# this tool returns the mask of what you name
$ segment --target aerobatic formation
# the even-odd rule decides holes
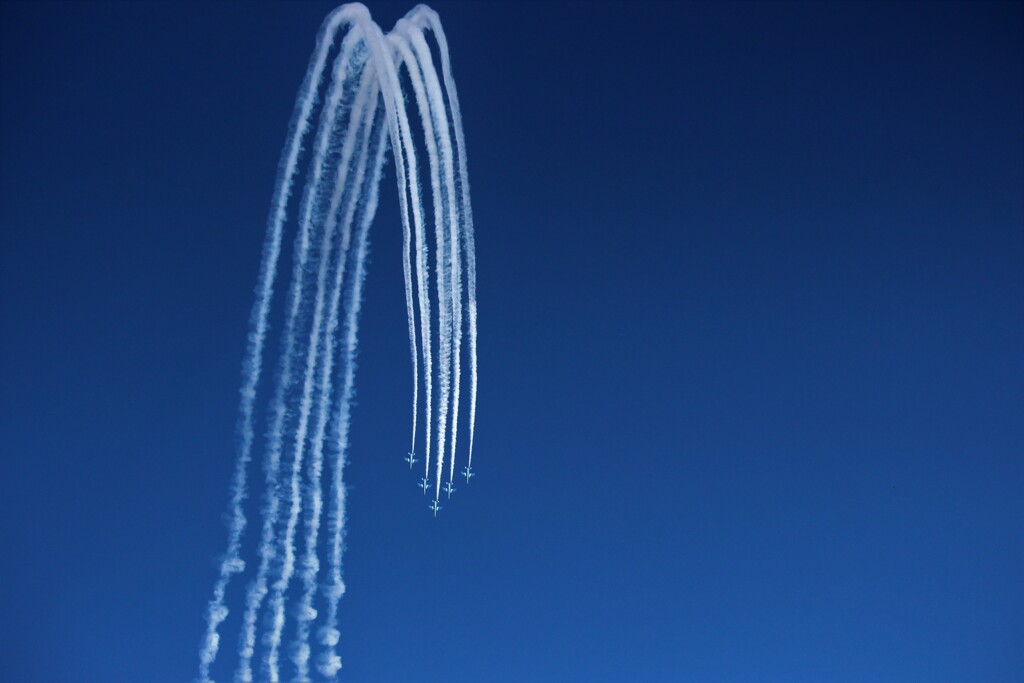
[[[418,5],[385,35],[362,4],[353,3],[336,8],[323,23],[296,104],[275,187],[250,322],[239,409],[239,448],[230,491],[228,544],[207,612],[207,629],[201,644],[199,681],[209,681],[220,646],[219,628],[228,616],[228,588],[234,575],[246,574],[249,581],[239,600],[241,614],[235,681],[282,680],[282,656],[291,660],[287,674],[299,681],[311,680],[311,669],[330,680],[340,670],[338,603],[345,591],[341,560],[346,518],[344,464],[347,454],[361,301],[369,230],[376,210],[386,151],[393,152],[403,232],[404,279],[413,374],[412,431],[409,467],[423,461],[422,488],[436,517],[443,492],[452,497],[463,373],[461,362],[463,336],[468,337],[468,445],[463,477],[471,478],[477,390],[477,320],[474,242],[464,135],[446,39],[436,12]],[[259,393],[283,235],[295,223],[291,284],[284,299],[275,380],[265,395]],[[245,563],[242,552],[248,469],[258,447],[263,446],[262,525],[253,562]],[[294,218],[288,204],[301,164],[306,166]],[[257,407],[267,403],[265,441],[256,440]],[[422,459],[416,456],[421,387],[423,391]],[[420,176],[429,178],[430,202],[424,202]]]

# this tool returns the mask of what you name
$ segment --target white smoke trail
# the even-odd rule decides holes
[[[425,5],[418,5],[409,16],[410,20],[420,26],[433,32],[439,48],[444,84],[451,110],[452,124],[456,139],[460,193],[458,213],[462,221],[463,250],[466,258],[466,266],[470,354],[470,371],[471,375],[468,464],[471,468],[474,449],[478,378],[477,337],[476,255],[473,217],[471,204],[465,139],[456,87],[451,68],[451,63],[447,40],[437,13]]]
[[[285,597],[296,570],[295,536],[303,504],[307,505],[304,554],[300,566],[303,593],[298,604],[296,642],[292,658],[300,681],[309,675],[309,636],[317,614],[313,604],[320,564],[317,549],[323,504],[322,479],[326,427],[331,424],[335,455],[329,521],[329,573],[325,585],[327,609],[319,640],[326,649],[317,669],[330,678],[339,670],[338,602],[345,590],[341,572],[345,526],[344,464],[347,454],[368,231],[376,211],[384,158],[389,141],[394,152],[403,234],[403,271],[414,385],[411,451],[415,451],[419,410],[419,357],[422,353],[425,408],[425,478],[431,479],[434,384],[437,380],[435,502],[439,497],[446,456],[449,460],[448,482],[454,475],[461,389],[462,295],[463,256],[467,278],[471,374],[470,419],[470,463],[472,455],[476,399],[476,300],[472,226],[461,119],[451,76],[447,44],[435,13],[422,5],[411,11],[386,38],[363,5],[351,4],[334,10],[322,25],[297,103],[275,190],[249,334],[239,417],[240,448],[231,490],[229,544],[207,613],[207,632],[200,650],[200,677],[206,681],[219,646],[218,626],[226,618],[225,593],[230,576],[243,570],[240,547],[245,521],[246,472],[253,446],[253,414],[290,190],[336,37],[346,29],[330,78],[299,212],[291,283],[286,301],[277,384],[270,401],[264,469],[265,493],[259,567],[247,590],[239,641],[238,681],[252,681],[259,608],[270,592],[264,667],[269,680],[279,680],[279,651],[285,624]],[[432,338],[428,244],[416,146],[399,72],[405,66],[422,128],[429,169],[434,228],[438,335]],[[443,89],[424,35],[430,29],[438,41],[444,78]],[[340,343],[341,387],[333,380],[336,340]],[[281,469],[286,441],[293,455],[283,479]],[[346,293],[343,330],[338,341],[341,293]],[[300,485],[302,465],[308,459],[308,480],[304,490]],[[353,255],[349,255],[353,226],[357,226]],[[272,565],[277,572],[269,591],[267,584]],[[307,333],[304,353],[298,346]]]
[[[442,187],[444,207],[447,211],[447,225],[449,232],[449,296],[452,319],[451,339],[454,347],[452,351],[453,378],[452,383],[451,434],[449,470],[449,483],[454,476],[461,380],[461,364],[460,360],[462,328],[461,263],[459,237],[460,227],[457,214],[458,204],[448,114],[439,80],[421,27],[406,18],[395,28],[408,38],[422,72],[428,96],[429,108],[444,170]]]
[[[410,212],[416,241],[417,291],[420,307],[421,335],[424,358],[427,415],[429,419],[431,400],[431,372],[429,299],[426,290],[426,255],[423,240],[422,207],[416,158],[408,119],[404,106],[396,68],[383,34],[376,24],[368,23],[364,28],[372,62],[376,65],[386,115],[387,125],[396,163],[396,176],[403,222],[408,225]],[[344,526],[345,496],[343,481],[344,452],[347,447],[348,419],[348,403],[351,399],[350,377],[346,369],[346,380],[337,414],[338,449],[334,480],[335,504],[332,514],[332,538],[330,558],[331,579],[326,588],[328,602],[326,623],[320,630],[320,642],[327,648],[318,670],[325,676],[334,676],[342,664],[335,650],[340,637],[337,625],[338,602],[346,590],[341,575],[342,541]],[[355,325],[348,327],[346,354],[355,352]],[[430,422],[428,418],[425,428],[427,443],[426,456],[429,460]],[[353,321],[358,314],[350,304],[349,319]],[[371,190],[376,205],[376,183]],[[361,289],[361,276],[354,280]],[[353,295],[352,301],[360,300]]]
[[[199,680],[206,681],[219,648],[219,626],[228,615],[225,596],[230,577],[244,569],[244,563],[240,555],[240,545],[246,522],[242,506],[247,494],[247,469],[251,458],[253,437],[253,410],[262,367],[263,346],[265,342],[269,309],[272,301],[282,234],[293,181],[311,114],[316,102],[317,90],[334,34],[341,24],[368,13],[362,5],[346,5],[337,9],[328,16],[318,33],[317,44],[300,88],[275,184],[255,297],[250,322],[239,411],[239,453],[232,479],[229,521],[229,540],[207,613],[207,629],[200,647]]]
[[[337,451],[335,469],[335,507],[332,511],[333,531],[331,554],[331,581],[328,588],[330,599],[327,618],[321,637],[326,648],[319,669],[324,676],[334,676],[341,667],[341,660],[335,649],[341,636],[337,627],[337,602],[346,589],[341,574],[345,512],[345,496],[343,475],[344,463],[347,452],[351,407],[354,397],[355,360],[358,336],[358,324],[362,300],[362,288],[365,277],[365,265],[368,246],[368,230],[375,214],[379,197],[379,188],[385,154],[388,128],[381,124],[377,133],[372,175],[366,189],[366,202],[356,241],[356,250],[349,299],[346,306],[345,334],[343,344],[345,373],[338,408],[335,417]]]
[[[438,449],[435,499],[439,497],[445,450],[446,425],[450,387],[449,383],[451,327],[450,318],[450,306],[447,274],[450,266],[446,257],[444,237],[445,215],[444,187],[440,173],[440,154],[438,148],[438,135],[431,106],[433,102],[427,96],[423,71],[417,57],[409,48],[409,21],[400,19],[388,39],[400,57],[400,64],[404,64],[410,77],[419,111],[428,153],[433,201],[437,254],[436,258],[439,326],[439,373],[440,397],[438,405]]]
[[[424,368],[425,408],[425,476],[429,476],[431,445],[432,386],[433,380],[431,338],[431,310],[427,280],[427,258],[423,232],[422,203],[416,156],[407,114],[403,105],[404,101],[391,52],[379,27],[370,21],[365,28],[373,61],[376,65],[395,162],[404,240],[409,242],[410,213],[416,258],[416,297],[419,311],[421,348]]]
[[[425,474],[429,477],[432,440],[433,378],[431,335],[431,307],[429,295],[427,246],[424,240],[423,209],[415,149],[397,73],[397,68],[390,59],[383,59],[384,68],[379,70],[392,139],[401,139],[401,145],[394,145],[405,244],[409,241],[409,216],[411,212],[416,268],[416,295],[420,318],[420,335],[424,369],[425,401]],[[384,37],[376,25],[372,24],[367,30],[374,30],[379,44],[374,45],[378,58],[385,54]],[[440,378],[443,393],[441,405],[447,406],[447,371]],[[414,331],[410,335],[411,347],[415,344]],[[415,441],[416,423],[414,418],[413,429],[413,445]],[[440,351],[443,358],[447,355],[443,343]],[[417,402],[416,390],[414,390],[414,409]],[[407,313],[411,310],[407,295]],[[445,325],[439,316],[439,326]],[[436,197],[437,188],[432,186]]]
[[[353,153],[359,138],[357,134],[364,121],[364,112],[371,95],[377,95],[371,79],[362,77],[350,117],[340,160],[337,166],[339,173],[323,233],[312,324],[307,348],[302,397],[300,401],[298,426],[295,433],[293,466],[288,490],[289,514],[283,539],[280,544],[283,559],[280,575],[272,587],[271,604],[272,616],[271,631],[267,639],[267,653],[266,666],[270,680],[278,679],[278,649],[284,624],[284,594],[293,575],[295,555],[294,537],[300,511],[299,480],[310,415],[313,406],[314,374],[324,315],[325,294],[331,251],[330,247],[337,222],[336,215]],[[341,223],[341,240],[338,252],[338,278],[343,279],[344,267],[351,237],[351,224],[349,219]],[[367,161],[363,153],[357,166],[356,187],[361,188]],[[344,64],[347,74],[354,70]],[[333,113],[329,109],[324,116]]]
[[[308,676],[309,636],[311,622],[316,615],[313,605],[319,562],[316,551],[322,503],[321,479],[324,438],[330,407],[330,382],[333,371],[334,342],[339,320],[339,304],[351,234],[351,227],[360,198],[359,193],[363,185],[367,161],[369,140],[362,141],[369,136],[368,127],[373,123],[367,113],[376,113],[377,81],[372,62],[364,70],[358,98],[354,107],[342,159],[350,158],[351,153],[347,148],[358,136],[351,126],[354,121],[361,124],[359,139],[361,149],[356,178],[349,184],[345,178],[348,163],[344,161],[339,170],[339,177],[328,213],[328,230],[334,230],[332,225],[340,211],[345,188],[352,187],[344,206],[345,216],[342,221],[342,247],[336,255],[335,276],[328,310],[329,314],[326,330],[322,333],[321,342],[323,359],[320,365],[319,388],[320,403],[317,409],[317,423],[311,442],[310,478],[307,490],[310,503],[306,524],[306,550],[302,565],[303,594],[298,612],[298,629],[294,659],[300,680]]]
[[[251,661],[255,653],[257,613],[268,591],[267,580],[271,562],[276,558],[275,529],[280,511],[279,471],[284,437],[284,424],[288,413],[285,398],[292,383],[292,366],[295,359],[296,330],[303,301],[301,294],[306,276],[312,230],[318,227],[315,212],[334,119],[341,114],[344,86],[349,74],[345,67],[359,44],[355,28],[345,36],[336,64],[345,76],[340,83],[334,82],[320,118],[320,130],[300,210],[299,230],[296,239],[293,274],[287,305],[287,316],[282,337],[284,341],[278,383],[271,404],[272,423],[268,431],[268,442],[265,466],[266,499],[263,511],[263,526],[259,549],[260,561],[257,574],[246,593],[246,604],[239,644],[239,668],[236,679],[247,683],[253,679]],[[360,23],[357,15],[355,19],[357,28]]]
[[[320,404],[317,409],[317,424],[311,441],[312,447],[308,493],[310,504],[306,526],[306,551],[303,561],[303,593],[298,612],[298,629],[294,659],[298,671],[297,678],[303,680],[308,674],[309,647],[308,642],[311,623],[316,615],[313,605],[319,563],[316,550],[322,503],[321,479],[324,438],[330,407],[330,382],[333,371],[334,342],[339,322],[339,303],[344,277],[352,225],[357,207],[361,202],[359,192],[363,186],[369,151],[369,129],[377,109],[377,83],[372,64],[368,64],[363,74],[363,81],[360,87],[360,99],[354,107],[353,121],[360,121],[360,154],[356,177],[351,184],[351,191],[344,206],[345,216],[342,221],[342,248],[336,255],[335,274],[330,301],[328,305],[329,317],[321,339],[323,359],[319,368],[319,386]],[[339,178],[328,219],[334,221],[339,211],[344,188],[350,185]],[[356,133],[350,131],[349,139],[356,139]],[[345,173],[343,166],[339,174]]]

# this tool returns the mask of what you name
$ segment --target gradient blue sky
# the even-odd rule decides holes
[[[342,680],[363,683],[444,682],[999,683],[1024,680],[1024,11],[1020,4],[475,3],[435,3],[448,33],[464,115],[478,235],[481,365],[476,478],[434,521],[404,464],[411,393],[393,168],[389,166],[372,243],[351,460]],[[0,678],[13,683],[181,683],[195,676],[203,613],[223,547],[240,362],[270,192],[293,101],[319,24],[332,4],[66,4],[0,3],[0,511],[2,595]],[[372,3],[374,18],[388,28],[411,4]]]

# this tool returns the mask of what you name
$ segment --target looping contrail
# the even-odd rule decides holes
[[[421,380],[424,400],[424,491],[433,487],[433,509],[436,516],[446,464],[449,497],[454,477],[461,391],[463,323],[467,317],[470,373],[468,481],[474,444],[477,388],[476,262],[464,136],[446,38],[436,12],[422,4],[415,8],[385,35],[362,4],[341,5],[324,20],[297,99],[274,189],[243,364],[238,424],[238,453],[230,488],[227,547],[206,613],[207,626],[200,648],[199,681],[208,681],[219,650],[219,628],[228,616],[227,591],[232,577],[247,570],[242,555],[248,471],[254,452],[257,401],[284,232],[288,224],[289,205],[307,134],[316,129],[296,217],[291,281],[285,301],[274,388],[269,400],[263,459],[262,525],[256,553],[259,559],[245,594],[234,680],[253,681],[257,649],[261,650],[259,680],[281,680],[281,648],[289,613],[295,618],[294,642],[290,651],[296,680],[308,680],[314,646],[321,647],[316,671],[332,680],[340,669],[338,603],[345,591],[342,568],[346,516],[344,466],[348,454],[351,410],[354,400],[359,316],[369,241],[387,149],[393,151],[403,236],[403,271],[413,384],[410,466],[415,459]],[[317,609],[320,529],[325,505],[323,475],[327,457],[330,471],[322,608]],[[297,573],[301,583],[299,599],[288,608],[288,590]],[[424,172],[429,183],[431,208],[426,211],[420,177]],[[296,548],[300,517],[304,513],[302,554]],[[434,61],[428,35],[434,37],[441,73]],[[429,280],[432,261],[436,301],[431,300]],[[267,615],[261,632],[259,614],[265,605]],[[434,254],[431,258],[428,232],[433,229]]]

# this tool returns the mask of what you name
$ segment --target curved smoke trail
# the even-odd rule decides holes
[[[286,395],[292,385],[293,365],[295,361],[296,329],[301,323],[304,283],[308,275],[308,263],[313,231],[324,228],[319,223],[315,208],[328,152],[331,129],[340,115],[346,82],[352,77],[346,66],[359,44],[354,31],[346,35],[337,62],[344,80],[333,83],[325,111],[326,116],[321,116],[318,139],[300,211],[299,229],[296,240],[292,282],[288,298],[287,317],[283,333],[284,347],[281,356],[281,368],[275,393],[271,404],[272,424],[268,431],[268,442],[265,466],[266,494],[262,534],[260,544],[260,562],[256,577],[248,588],[239,647],[240,666],[239,681],[252,681],[251,661],[254,655],[257,612],[268,592],[267,579],[271,563],[276,559],[275,530],[280,512],[281,494],[279,478],[280,464],[285,437],[284,426],[289,414]],[[305,430],[301,415],[299,430]]]
[[[330,396],[336,333],[339,322],[339,304],[351,234],[351,228],[359,202],[356,196],[363,185],[369,151],[364,144],[360,152],[356,178],[352,182],[350,195],[344,205],[345,216],[342,222],[342,244],[336,256],[335,274],[328,306],[329,315],[326,327],[318,342],[322,355],[317,391],[321,402],[317,408],[317,422],[311,442],[313,447],[310,464],[310,479],[307,489],[310,503],[307,512],[305,552],[302,563],[303,594],[297,614],[298,629],[294,659],[300,681],[308,674],[309,647],[308,642],[311,623],[316,616],[313,604],[319,561],[316,552],[322,503],[321,477],[325,430],[330,409]],[[329,214],[329,220],[333,219],[342,206],[341,200],[346,186],[343,167],[340,172]],[[359,96],[369,95],[370,88],[377,88],[375,74],[370,66],[364,73]],[[379,171],[375,170],[369,186],[376,187]],[[368,119],[364,116],[361,125],[369,125]],[[355,133],[351,133],[346,140],[355,139]]]
[[[254,406],[262,368],[262,358],[282,236],[291,190],[301,151],[301,147],[316,100],[317,89],[336,27],[361,15],[370,18],[365,6],[354,4],[340,7],[329,16],[317,37],[317,48],[312,56],[300,89],[275,183],[255,298],[251,316],[243,375],[239,413],[239,450],[231,486],[228,546],[207,612],[207,629],[200,649],[200,680],[206,680],[219,648],[219,626],[229,614],[224,598],[231,575],[243,571],[244,563],[239,553],[246,520],[242,506],[247,494],[247,470],[251,457],[254,436],[253,419]]]
[[[437,13],[426,5],[418,5],[407,17],[422,30],[429,30],[434,34],[440,53],[445,90],[449,101],[452,127],[455,133],[458,168],[457,178],[460,191],[457,201],[457,213],[461,221],[461,233],[466,261],[467,303],[469,322],[470,365],[471,380],[470,389],[469,443],[467,467],[471,467],[474,447],[477,395],[477,315],[475,238],[471,204],[465,140],[461,119],[461,112],[454,79],[452,74],[448,43]]]
[[[313,407],[314,375],[322,327],[324,322],[325,296],[331,248],[336,221],[337,204],[333,196],[321,242],[321,257],[318,272],[313,318],[306,354],[302,396],[299,409],[299,423],[294,436],[294,455],[290,481],[287,491],[289,506],[289,514],[279,555],[283,553],[281,571],[272,588],[272,629],[268,637],[267,670],[272,681],[277,678],[277,653],[284,624],[284,594],[293,575],[295,554],[294,537],[300,510],[299,481],[310,416]],[[371,79],[363,77],[360,82],[358,94],[351,110],[360,114],[351,116],[338,166],[339,173],[334,193],[336,197],[343,188],[360,129],[366,123],[362,119],[374,85]],[[343,281],[344,267],[351,238],[351,220],[347,219],[341,222],[341,242],[338,249],[337,279]],[[354,186],[361,189],[366,163],[366,154],[361,151],[356,167]]]
[[[416,25],[408,20],[401,20],[399,24],[401,32],[410,42],[424,79],[428,96],[429,109],[440,150],[440,159],[444,166],[442,191],[448,211],[447,222],[449,237],[449,279],[448,296],[452,319],[451,342],[454,348],[451,353],[453,380],[452,385],[451,430],[449,481],[453,479],[456,448],[461,378],[460,356],[462,328],[461,291],[461,265],[457,203],[454,199],[456,188],[449,120],[440,83],[430,55],[430,49],[421,31],[414,30]]]
[[[226,592],[232,576],[245,570],[240,547],[246,524],[247,471],[253,455],[256,401],[288,207],[305,137],[317,115],[317,132],[299,206],[291,281],[285,301],[276,383],[269,402],[263,467],[265,487],[256,573],[246,591],[235,680],[252,681],[260,611],[266,599],[268,615],[262,639],[264,672],[269,680],[280,680],[280,647],[286,622],[286,595],[296,572],[301,580],[301,595],[295,609],[296,635],[291,658],[299,681],[308,678],[312,653],[309,639],[319,613],[314,604],[320,565],[318,545],[324,502],[322,479],[325,451],[333,458],[327,547],[328,575],[324,582],[325,618],[319,630],[319,672],[332,679],[340,668],[338,606],[345,589],[342,570],[346,513],[344,475],[354,394],[359,319],[370,227],[376,212],[386,150],[393,150],[403,235],[403,272],[413,380],[412,453],[416,449],[421,360],[423,369],[425,487],[433,483],[435,516],[447,457],[449,483],[454,478],[462,375],[461,358],[464,313],[469,317],[470,398],[468,475],[473,449],[477,395],[476,270],[464,137],[446,40],[437,15],[429,7],[418,5],[386,36],[358,2],[335,9],[323,22],[297,99],[274,190],[246,347],[238,422],[239,448],[230,488],[228,544],[207,610],[207,628],[200,649],[200,680],[207,681],[219,648],[219,627],[228,615]],[[434,238],[436,317],[431,310],[427,214],[424,210],[417,145],[407,106],[415,107],[427,159]],[[296,533],[305,507],[304,549],[297,567]],[[432,32],[441,57],[442,81],[424,34]],[[412,97],[408,104],[400,72],[404,69]],[[326,68],[330,55],[336,55],[329,75]],[[318,112],[319,92],[327,88]],[[439,387],[435,412],[434,382]],[[431,336],[435,316],[438,336]]]
[[[359,315],[362,301],[362,288],[365,278],[365,264],[368,247],[368,231],[377,208],[379,183],[382,173],[387,137],[385,127],[380,124],[378,138],[375,143],[373,173],[366,188],[366,199],[361,224],[357,235],[355,265],[347,308],[343,345],[345,370],[338,409],[335,418],[336,431],[335,488],[335,507],[332,518],[335,533],[332,542],[330,595],[340,598],[344,591],[344,582],[341,576],[345,511],[344,502],[343,467],[348,448],[348,437],[351,407],[353,402]],[[329,605],[325,629],[328,651],[323,655],[320,672],[331,677],[340,667],[340,659],[335,650],[338,641],[337,620],[337,598]]]
[[[437,252],[437,285],[439,308],[439,343],[441,356],[439,360],[440,388],[441,395],[439,401],[437,473],[435,484],[435,499],[439,498],[444,458],[444,446],[450,386],[451,342],[452,330],[451,326],[450,281],[451,263],[444,248],[451,250],[451,242],[445,242],[445,231],[441,228],[450,226],[445,208],[450,192],[450,184],[445,182],[439,167],[444,158],[442,154],[444,149],[442,139],[447,139],[447,125],[442,132],[437,128],[437,101],[432,92],[428,94],[428,76],[421,61],[421,53],[417,50],[411,50],[410,45],[413,41],[409,31],[410,23],[404,19],[398,22],[394,31],[387,37],[399,56],[399,64],[405,66],[410,78],[424,131],[430,165],[430,177],[433,194],[436,199],[433,203]],[[451,222],[451,230],[456,225]]]

